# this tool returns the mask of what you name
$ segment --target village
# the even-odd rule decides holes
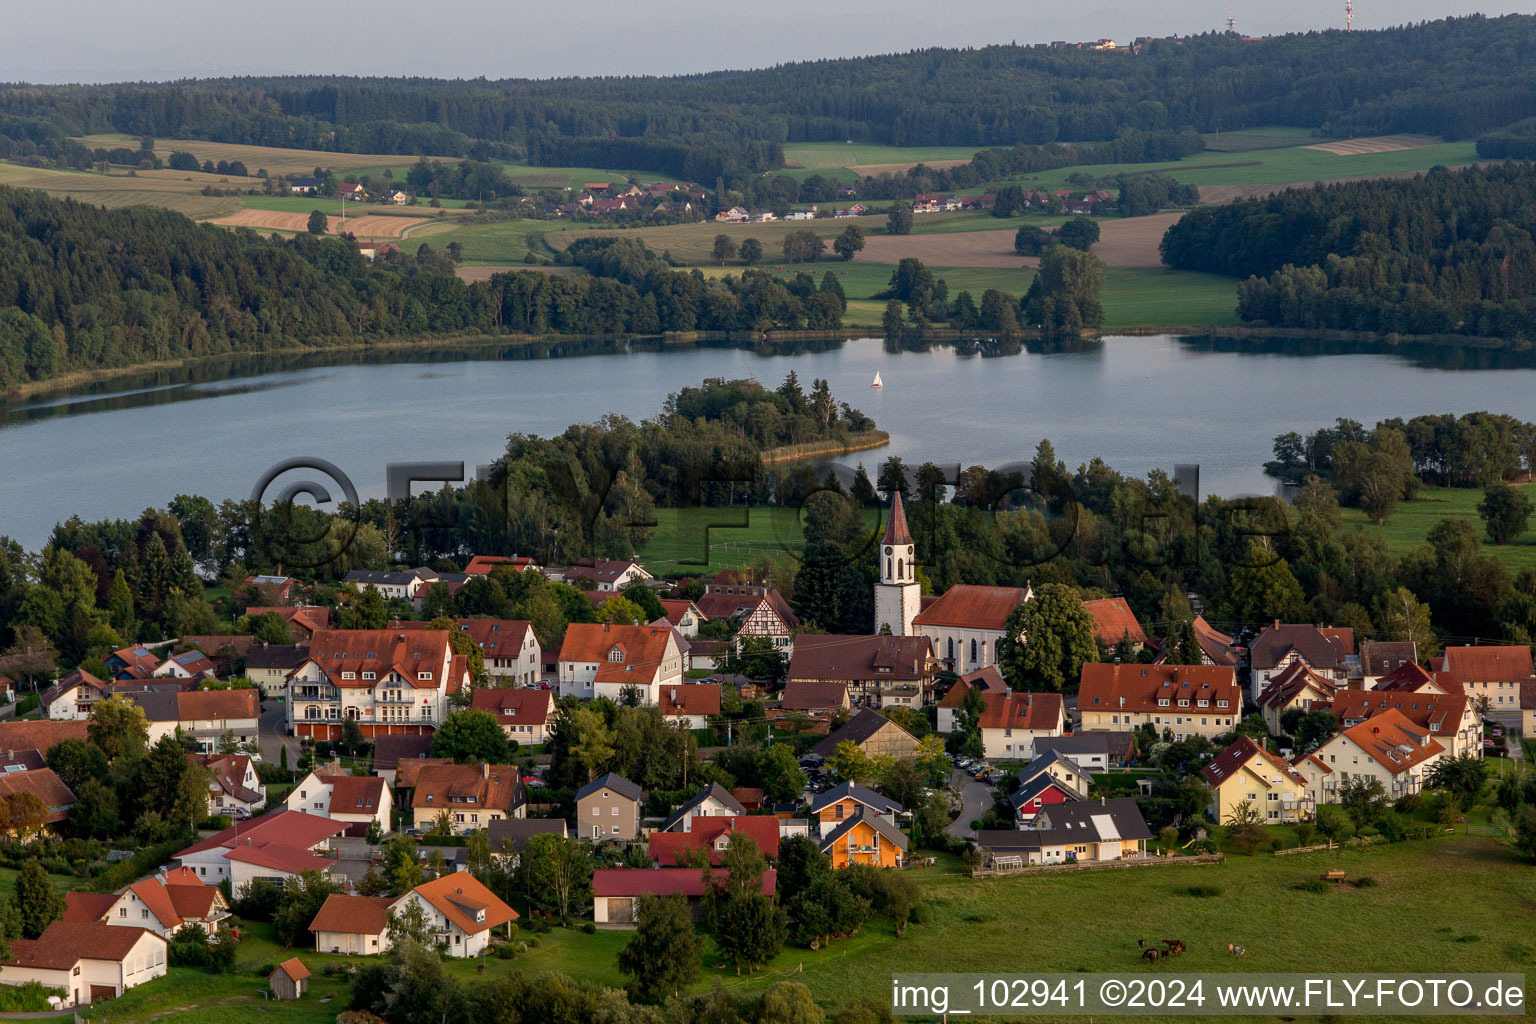
[[[76,668],[43,689],[27,718],[0,723],[1,789],[10,836],[23,844],[85,833],[78,816],[100,814],[107,759],[164,756],[172,785],[195,785],[196,839],[110,891],[71,891],[24,911],[29,928],[0,963],[0,985],[42,985],[54,1007],[84,1006],[153,982],[191,954],[216,959],[261,905],[285,927],[293,955],[270,972],[272,998],[302,998],[314,955],[378,957],[405,935],[455,958],[510,955],[518,922],[556,918],[603,929],[635,929],[647,897],[680,897],[699,919],[744,858],[757,857],[762,898],[797,906],[770,865],[817,859],[833,872],[906,874],[953,854],[974,878],[1221,860],[1209,833],[1222,826],[1231,850],[1279,825],[1332,848],[1371,807],[1406,806],[1473,774],[1481,786],[1484,756],[1511,754],[1505,735],[1536,736],[1536,675],[1529,646],[1450,646],[1426,659],[1412,641],[1356,641],[1352,630],[1273,621],[1243,643],[1197,618],[1181,636],[1149,637],[1122,597],[1078,602],[1098,649],[1063,692],[1021,689],[1006,676],[1021,609],[1038,599],[1034,588],[955,585],[938,595],[922,594],[914,539],[896,492],[880,540],[873,620],[864,635],[809,633],[775,587],[732,569],[684,586],[656,578],[638,561],[590,559],[559,568],[514,555],[476,555],[462,570],[353,571],[345,582],[396,615],[382,628],[337,628],[332,608],[306,603],[309,585],[294,576],[249,577],[247,617],[264,635],[184,636],[168,644],[130,644],[104,659],[105,676]],[[541,645],[531,621],[418,617],[446,592],[527,575],[577,588],[599,621],[569,623],[557,645]],[[699,750],[698,780],[664,797],[607,765],[624,742],[638,743],[642,761]],[[730,741],[752,729],[768,740],[753,769]],[[563,879],[556,902],[527,895],[528,879]]]

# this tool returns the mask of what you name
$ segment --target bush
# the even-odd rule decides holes
[[[1372,877],[1367,876],[1362,876],[1354,881],[1353,884],[1356,888],[1368,888],[1377,887],[1379,883]]]
[[[513,958],[517,952],[512,944],[503,944],[496,947],[495,952],[495,956],[499,959],[508,960]]]
[[[1217,886],[1203,885],[1193,885],[1188,887],[1185,891],[1188,895],[1197,898],[1212,898],[1221,896],[1223,891],[1221,887]]]
[[[596,932],[595,924],[592,922],[585,922],[580,926],[583,933],[590,935]]]
[[[42,1012],[52,1009],[48,1001],[50,996],[64,996],[68,994],[62,989],[48,988],[35,981],[29,981],[22,984],[0,986],[0,1012]]]
[[[1327,894],[1331,888],[1329,883],[1319,878],[1312,878],[1292,885],[1291,888],[1296,891],[1314,894]]]
[[[40,706],[40,696],[36,693],[28,693],[18,699],[16,703],[16,716],[20,717],[38,709]],[[44,1008],[47,1009],[46,1002]]]

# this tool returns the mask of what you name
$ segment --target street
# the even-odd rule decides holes
[[[274,698],[266,698],[259,722],[259,743],[263,760],[266,764],[277,765],[281,764],[280,749],[285,745],[288,749],[288,764],[295,767],[298,763],[299,745],[297,739],[285,735],[285,728],[287,703]]]
[[[972,821],[983,816],[993,805],[993,789],[957,767],[952,774],[952,783],[961,793],[963,805],[960,815],[946,830],[949,834],[968,839],[973,833],[971,826]]]

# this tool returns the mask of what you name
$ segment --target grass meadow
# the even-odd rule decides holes
[[[1483,553],[1498,558],[1513,574],[1523,568],[1536,566],[1536,525],[1510,545],[1494,545],[1487,539],[1477,507],[1483,496],[1481,489],[1424,488],[1414,500],[1400,504],[1381,526],[1374,525],[1359,509],[1344,509],[1345,522],[1360,530],[1381,532],[1393,555],[1401,557],[1426,540],[1428,532],[1442,519],[1464,520],[1471,524],[1483,542]],[[1536,501],[1536,483],[1521,488],[1529,497]]]

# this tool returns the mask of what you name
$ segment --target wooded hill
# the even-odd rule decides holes
[[[1000,45],[788,64],[768,69],[675,77],[476,81],[318,77],[246,78],[151,84],[0,88],[0,133],[13,141],[0,155],[78,156],[66,137],[108,132],[338,151],[525,158],[539,164],[655,169],[711,185],[717,175],[777,167],[783,142],[850,140],[898,145],[1001,147],[1112,140],[1131,132],[1223,131],[1262,125],[1303,125],[1338,137],[1414,132],[1466,139],[1536,115],[1536,16],[1456,18],[1378,31],[1305,33],[1248,41],[1224,33],[1149,42],[1137,54]]]

